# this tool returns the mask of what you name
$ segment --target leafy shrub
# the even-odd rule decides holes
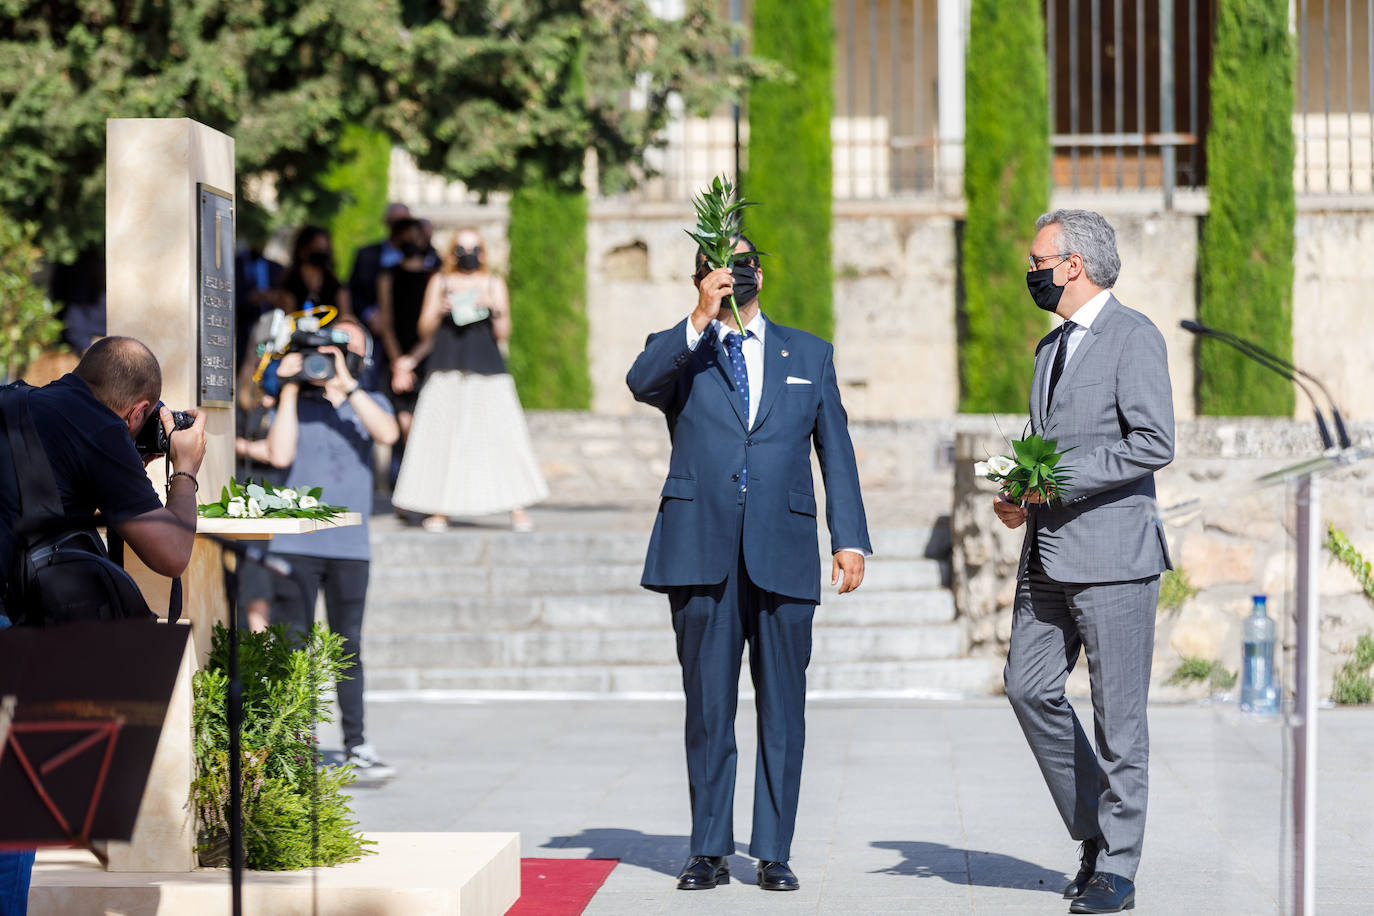
[[[1164,571],[1161,578],[1158,605],[1160,609],[1170,612],[1176,612],[1189,600],[1199,592],[1198,588],[1191,586],[1185,569],[1179,568]]]
[[[1215,690],[1224,690],[1233,687],[1237,678],[1237,674],[1225,668],[1220,661],[1206,659],[1199,657],[1186,657],[1164,683],[1173,686],[1194,683],[1206,682]]]
[[[22,375],[27,366],[36,360],[43,348],[57,342],[62,326],[57,317],[57,308],[32,281],[41,266],[42,254],[34,242],[36,226],[18,222],[0,210],[0,383]]]
[[[341,676],[345,661],[342,638],[317,624],[307,637],[295,636],[279,625],[263,633],[240,632],[239,664],[243,688],[242,766],[244,843],[247,866],[254,869],[284,870],[357,861],[370,843],[359,834],[344,788],[354,780],[350,767],[320,766],[315,725],[330,719],[323,692]],[[208,847],[228,830],[229,797],[227,696],[228,633],[217,623],[207,666],[193,676],[193,744],[197,775],[191,786],[191,804]]]
[[[1362,635],[1357,640],[1353,655],[1335,674],[1332,696],[1334,702],[1340,704],[1364,704],[1374,700],[1374,640],[1368,635]]]

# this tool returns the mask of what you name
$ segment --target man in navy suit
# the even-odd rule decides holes
[[[728,880],[727,856],[735,851],[732,818],[737,751],[733,732],[741,657],[747,643],[756,698],[758,751],[750,854],[758,859],[758,886],[768,890],[796,890],[799,884],[788,863],[796,816],[804,743],[805,672],[810,658],[812,620],[821,589],[811,451],[814,440],[825,487],[833,559],[831,583],[842,594],[860,586],[870,548],[854,453],[836,380],[832,345],[810,334],[766,321],[757,301],[763,278],[757,258],[711,272],[698,252],[696,309],[671,329],[651,335],[626,377],[635,398],[665,412],[673,450],[651,538],[641,585],[668,595],[686,697],[686,751],[693,825],[688,860],[677,882],[681,890],[710,889]],[[742,336],[724,299],[733,290],[746,331]],[[741,235],[735,251],[757,250]]]

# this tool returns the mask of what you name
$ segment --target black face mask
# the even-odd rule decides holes
[[[1064,287],[1053,283],[1054,267],[1029,271],[1026,275],[1026,281],[1028,289],[1032,298],[1041,309],[1051,312],[1055,311],[1063,293]]]
[[[754,301],[759,294],[757,268],[742,261],[732,266],[731,271],[733,287],[733,293],[737,306],[741,308],[745,307]]]
[[[471,273],[481,268],[481,254],[482,250],[480,246],[469,249],[459,246],[454,249],[456,263],[459,270]]]
[[[420,245],[413,242],[405,242],[400,246],[399,251],[404,259],[410,259],[422,254],[424,249]]]
[[[330,256],[327,252],[317,251],[312,251],[307,254],[306,259],[306,263],[323,270],[329,269],[331,265],[331,260]]]

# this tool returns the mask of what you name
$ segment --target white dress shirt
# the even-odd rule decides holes
[[[1074,328],[1063,343],[1068,346],[1065,361],[1065,373],[1078,347],[1086,335],[1093,322],[1100,314],[1112,294],[1110,288],[1101,291],[1086,302],[1067,320],[1073,322]],[[1049,387],[1047,382],[1042,407],[1047,413],[1048,403]]]

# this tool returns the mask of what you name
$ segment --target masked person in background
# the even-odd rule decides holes
[[[427,287],[434,272],[426,263],[427,246],[420,221],[405,217],[392,224],[391,242],[402,256],[402,260],[393,266],[382,270],[377,283],[378,310],[376,324],[389,366],[393,366],[406,355],[415,351],[419,343],[419,323]],[[418,376],[404,391],[396,391],[388,376],[388,393],[396,413],[403,443],[408,435],[418,394],[419,373],[412,366],[412,372],[401,377]]]
[[[335,261],[332,241],[328,231],[319,226],[307,225],[300,230],[294,242],[292,261],[282,281],[281,308],[288,313],[303,309],[307,303],[317,306],[334,306],[342,316],[352,315],[352,305],[349,290],[340,284],[335,272]]]
[[[359,381],[370,346],[367,332],[355,318],[336,320],[330,327],[348,333],[347,354],[336,347],[321,347],[320,352],[334,356],[334,376],[316,383],[298,379],[303,361],[300,352],[286,353],[276,371],[282,385],[266,439],[246,443],[240,450],[248,457],[285,470],[285,486],[300,491],[319,486],[325,501],[362,514],[362,524],[274,538],[269,549],[290,564],[294,582],[276,576],[271,606],[271,621],[302,633],[313,625],[317,596],[323,588],[329,628],[343,637],[343,651],[353,658],[336,687],[346,758],[361,778],[384,779],[394,774],[364,737],[364,673],[361,649],[361,634],[370,569],[369,522],[372,494],[371,448],[374,442],[389,445],[397,441],[398,429],[389,401],[380,393],[364,390]]]
[[[427,514],[424,524],[428,530],[443,531],[449,517],[509,512],[513,531],[528,531],[533,527],[525,508],[549,495],[533,451],[513,380],[507,371],[502,347],[509,341],[512,326],[509,299],[504,281],[488,271],[485,246],[475,229],[459,230],[445,268],[429,281],[419,324],[420,340],[412,354],[397,360],[393,368],[393,387],[403,391],[417,384],[416,370],[423,358],[428,373],[417,403],[412,429],[392,501],[397,508]]]

